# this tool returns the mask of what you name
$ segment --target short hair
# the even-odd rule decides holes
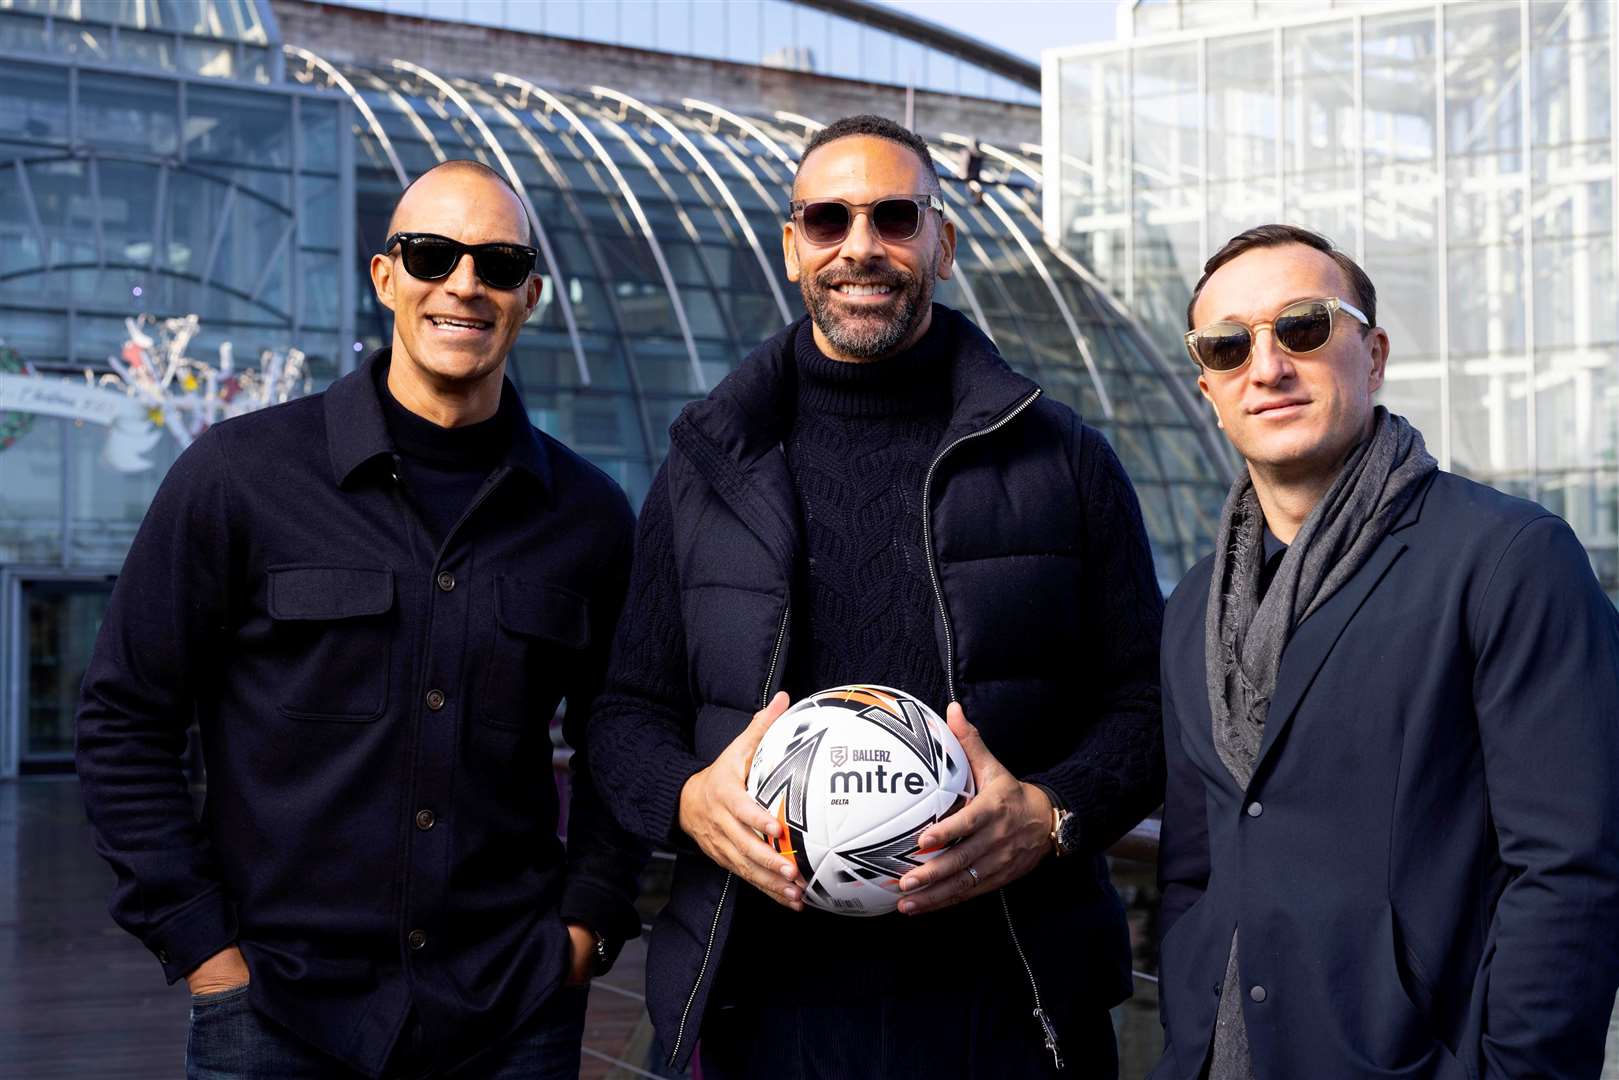
[[[799,171],[809,155],[825,144],[850,136],[868,136],[886,140],[905,147],[916,155],[925,169],[927,190],[916,194],[938,194],[941,190],[940,179],[927,144],[921,137],[893,120],[874,114],[861,114],[842,118],[820,129],[808,142],[799,159]],[[796,173],[792,187],[796,194]]]
[[[1330,240],[1318,233],[1293,225],[1270,223],[1247,230],[1231,238],[1204,264],[1203,273],[1193,290],[1187,308],[1187,330],[1195,330],[1193,311],[1201,292],[1212,275],[1221,267],[1249,250],[1299,244],[1323,252],[1342,270],[1354,295],[1353,300],[1366,316],[1370,326],[1377,326],[1375,287],[1366,272],[1349,256],[1333,246]]]
[[[520,193],[502,173],[475,159],[458,159],[452,158],[438,163],[417,176],[403,189],[390,210],[387,229],[390,236],[395,232],[394,221],[400,206],[411,189],[427,177],[440,172],[466,172],[495,180],[509,191],[518,202],[526,232],[523,238],[525,243],[532,238],[534,231],[533,224],[529,219],[527,205]]]

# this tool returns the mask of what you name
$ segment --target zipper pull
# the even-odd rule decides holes
[[[1034,1016],[1038,1021],[1043,1031],[1045,1049],[1051,1053],[1055,1069],[1059,1071],[1064,1070],[1064,1062],[1061,1055],[1056,1031],[1044,1009],[1038,1006],[1033,1011]]]

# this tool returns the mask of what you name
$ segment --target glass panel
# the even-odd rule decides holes
[[[123,148],[154,155],[172,155],[178,150],[178,105],[176,83],[84,71],[79,76],[78,140],[100,148]]]
[[[24,761],[70,759],[74,748],[74,726],[84,674],[110,595],[110,585],[103,583],[35,581],[23,585],[24,632],[27,643],[23,673],[22,698],[25,717],[20,755]]]
[[[1348,251],[1355,249],[1358,208],[1356,165],[1360,148],[1360,122],[1354,107],[1353,77],[1354,59],[1352,26],[1347,20],[1286,31],[1283,38],[1283,218],[1320,232]]]
[[[1124,264],[1132,171],[1127,155],[1128,73],[1124,53],[1061,61],[1060,71],[1061,116],[1063,145],[1060,217],[1064,243],[1116,293],[1124,294],[1128,271]]]
[[[1135,313],[1166,342],[1173,342],[1183,325],[1189,287],[1202,260],[1202,176],[1201,125],[1204,106],[1198,92],[1198,48],[1193,44],[1139,50],[1135,55],[1134,100],[1135,265]]]
[[[118,34],[116,54],[121,61],[133,66],[169,70],[173,70],[177,67],[176,40],[172,34],[148,33],[122,28]]]
[[[1393,344],[1389,380],[1403,376],[1402,367],[1432,361],[1439,353],[1438,305],[1433,302],[1442,285],[1438,262],[1435,78],[1432,60],[1436,46],[1432,13],[1366,18],[1363,31],[1365,111],[1362,124],[1366,173],[1364,266],[1389,302],[1377,312],[1378,321],[1389,330]],[[1438,455],[1440,424],[1426,425],[1409,413],[1405,414],[1429,434]],[[1421,408],[1428,416],[1437,417],[1437,384],[1423,382],[1434,389],[1434,400]],[[1406,391],[1419,384],[1405,383]]]
[[[312,171],[333,172],[337,170],[339,154],[338,115],[339,106],[335,103],[317,101],[305,98],[298,103],[301,145],[301,168]]]
[[[183,39],[180,48],[180,71],[205,77],[227,79],[235,77],[236,71],[235,47],[226,43],[217,44],[205,41]]]
[[[223,161],[230,164],[288,168],[292,161],[290,100],[284,96],[195,85],[189,91],[187,101],[186,152],[191,159]]]
[[[0,11],[0,50],[25,54],[43,51],[46,41],[44,19],[32,16]]]
[[[103,451],[108,429],[89,424],[70,427],[71,460],[74,478],[72,512],[75,562],[116,565],[122,561],[157,488],[181,449],[175,439],[166,431],[144,456],[152,465],[143,471],[123,472],[106,465]],[[121,324],[116,324],[116,343],[110,341],[97,350],[102,355],[115,351],[127,335]],[[192,346],[190,354],[201,361],[213,363],[215,357]]]
[[[38,66],[21,63],[9,63],[0,68],[0,138],[13,139],[30,143],[65,144],[68,137],[68,71],[64,68]]]
[[[0,451],[0,563],[55,563],[61,559],[63,446],[64,430],[69,421],[7,413],[0,415],[0,422],[15,432],[9,445]],[[21,348],[26,359],[39,356],[8,332],[8,337]]]
[[[1453,467],[1488,480],[1528,473],[1529,364],[1525,356],[1523,189],[1524,176],[1522,52],[1519,29],[1520,7],[1516,3],[1472,4],[1448,10],[1445,19],[1445,106],[1449,224],[1447,258]]]

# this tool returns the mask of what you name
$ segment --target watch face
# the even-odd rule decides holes
[[[1059,856],[1065,856],[1071,854],[1075,849],[1078,839],[1078,821],[1075,815],[1065,812],[1061,816],[1057,831],[1057,852]]]

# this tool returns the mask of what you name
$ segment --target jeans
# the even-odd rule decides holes
[[[364,1075],[304,1044],[295,1034],[256,1013],[249,1002],[247,985],[219,993],[192,997],[186,1055],[187,1080],[357,1080]],[[408,1054],[394,1053],[385,1077],[413,1080],[418,1077],[441,1077],[467,1080],[576,1080],[580,1069],[580,1051],[588,992],[586,988],[559,988],[537,1014],[506,1040],[443,1073],[414,1071]]]

